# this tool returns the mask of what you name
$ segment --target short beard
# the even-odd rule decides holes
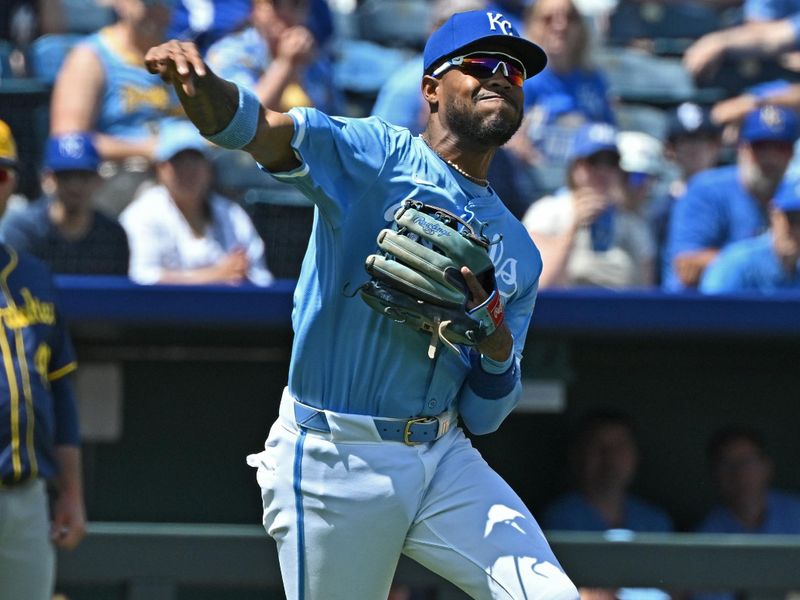
[[[450,129],[461,139],[478,146],[500,147],[510,140],[520,127],[522,122],[523,116],[521,111],[516,121],[513,122],[496,114],[486,117],[481,117],[470,107],[466,107],[460,102],[454,102],[444,107],[445,116]]]

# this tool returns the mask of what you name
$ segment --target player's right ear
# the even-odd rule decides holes
[[[437,105],[439,101],[438,95],[439,87],[442,82],[438,79],[429,75],[424,75],[422,79],[421,88],[424,99],[430,105]]]

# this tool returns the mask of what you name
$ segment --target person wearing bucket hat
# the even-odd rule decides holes
[[[154,153],[158,185],[142,192],[121,214],[119,220],[127,233],[131,248],[130,278],[140,284],[168,283],[173,284],[238,284],[247,282],[262,286],[269,285],[273,279],[265,263],[264,243],[244,209],[232,201],[213,191],[213,168],[209,158],[212,147],[187,120],[175,120],[163,124]]]
[[[783,178],[794,153],[793,146],[800,133],[800,121],[796,112],[784,107],[767,105],[748,112],[741,123],[735,164],[707,170],[699,173],[689,181],[686,191],[675,203],[671,215],[662,268],[662,288],[672,292],[696,288],[706,267],[726,245],[736,241],[757,236],[768,229],[768,207]]]
[[[88,133],[71,133],[52,137],[46,141],[43,164],[42,185],[45,195],[22,209],[8,214],[0,227],[0,233],[6,242],[20,252],[28,253],[44,261],[55,274],[127,275],[129,252],[127,238],[120,224],[94,207],[94,194],[101,183],[98,171],[100,159],[91,137]]]
[[[563,570],[529,509],[470,444],[461,424],[477,436],[495,431],[519,400],[522,386],[518,364],[531,320],[541,266],[540,256],[521,223],[507,210],[486,176],[494,153],[518,130],[523,114],[523,82],[546,66],[546,54],[535,44],[523,38],[501,12],[486,10],[455,13],[431,34],[423,52],[421,92],[431,111],[425,129],[419,136],[376,117],[361,118],[333,117],[313,108],[293,108],[286,114],[265,109],[249,91],[214,75],[193,45],[171,41],[149,50],[146,61],[150,70],[173,84],[191,121],[215,145],[246,150],[273,178],[295,185],[316,205],[314,225],[294,296],[294,345],[278,417],[261,452],[247,456],[262,492],[264,529],[276,540],[286,598],[386,599],[400,554],[408,555],[477,599],[520,597],[577,600],[578,591]],[[474,345],[458,341],[451,349],[431,353],[432,335],[376,311],[358,293],[371,278],[366,269],[380,243],[392,238],[404,215],[429,235],[450,235],[448,230],[408,211],[408,200],[446,211],[492,242],[488,257],[498,276],[483,285],[466,265],[454,271],[470,294],[462,308],[470,310],[499,297],[497,328]]]
[[[800,290],[800,180],[785,181],[772,201],[769,211],[770,229],[762,235],[733,243],[723,250],[706,270],[700,284],[700,291],[710,294],[752,291],[767,293],[789,290]]]
[[[621,169],[617,129],[606,123],[588,123],[578,129],[569,151],[566,187],[533,203],[522,220],[540,251],[544,265],[539,288],[558,287],[597,286],[614,288],[649,286],[652,282],[653,245],[643,219],[625,206],[625,180]]]
[[[2,273],[3,339],[8,341],[0,345],[0,355],[7,366],[0,375],[0,411],[5,417],[0,420],[0,511],[3,533],[0,537],[0,598],[17,598],[29,600],[52,600],[55,581],[56,561],[55,548],[71,549],[80,543],[86,532],[86,516],[83,493],[79,423],[72,374],[76,367],[75,353],[65,324],[60,315],[52,275],[46,264],[32,256],[18,252],[5,243],[0,243],[0,269]],[[14,139],[6,123],[0,120],[0,173],[13,170],[18,164]],[[9,177],[0,180],[0,217],[7,206]],[[51,505],[47,487],[56,492]]]

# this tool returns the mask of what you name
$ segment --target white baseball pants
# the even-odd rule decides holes
[[[284,392],[278,421],[272,427],[263,452],[248,457],[248,463],[256,468],[264,506],[263,522],[268,534],[276,540],[285,592],[288,600],[386,600],[401,553],[455,584],[473,598],[481,600],[576,600],[579,594],[558,563],[536,521],[513,490],[489,467],[459,428],[454,428],[436,442],[413,446],[381,440],[370,417],[325,412],[332,433],[299,429],[295,423],[293,399]]]

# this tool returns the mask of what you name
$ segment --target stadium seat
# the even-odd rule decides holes
[[[713,9],[695,2],[680,2],[665,4],[654,2],[639,2],[628,0],[621,0],[610,16],[609,20],[607,41],[610,45],[619,46],[638,45],[644,41],[654,53],[666,55],[680,55],[692,41],[707,33],[730,25],[730,19]]]
[[[53,85],[57,75],[66,56],[76,43],[83,38],[83,34],[47,34],[37,38],[32,42],[27,51],[27,58],[28,66],[31,76],[49,85]]]
[[[66,23],[66,31],[71,33],[86,34],[92,33],[103,27],[112,23],[116,20],[116,14],[111,2],[104,0],[60,0]]]
[[[421,50],[427,41],[430,18],[430,3],[425,0],[366,0],[357,7],[356,14],[358,34],[359,38],[379,43],[383,45]]]
[[[605,74],[609,84],[610,93],[624,102],[633,102],[658,105],[668,105],[695,98],[697,90],[690,76],[683,66],[680,58],[655,56],[646,51],[635,48],[609,47],[599,47],[592,50],[592,58],[596,66]]]

